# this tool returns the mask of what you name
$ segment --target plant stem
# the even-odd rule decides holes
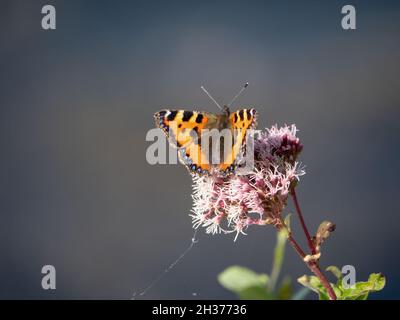
[[[291,232],[288,229],[288,234],[287,236],[289,241],[299,255],[306,264],[311,271],[317,276],[327,291],[328,295],[331,300],[336,300],[337,298],[335,293],[329,282],[321,271],[316,260],[305,261],[304,258],[307,256],[292,236]],[[295,205],[296,211],[302,226],[304,232],[307,239],[308,246],[312,255],[316,254],[316,250],[307,227],[304,220],[299,203],[296,192],[294,186],[291,190],[291,194]]]
[[[310,249],[312,255],[316,254],[316,251],[315,246],[312,240],[309,232],[304,220],[299,203],[297,197],[296,192],[294,186],[291,190],[291,195],[293,199],[295,206],[297,214],[301,223],[301,225],[307,239],[308,246]]]
[[[319,278],[322,284],[325,288],[326,289],[330,299],[333,300],[337,300],[337,297],[333,289],[328,281],[324,275],[321,271],[317,263],[315,261],[311,263],[307,263],[307,264],[312,272]]]
[[[336,300],[337,298],[335,293],[330,284],[324,275],[321,271],[316,261],[310,261],[308,262],[304,260],[304,259],[306,255],[304,252],[292,236],[291,232],[289,231],[288,230],[287,237],[288,239],[291,244],[302,259],[306,264],[311,271],[318,277],[322,284],[325,288],[326,289],[330,299],[332,300]]]

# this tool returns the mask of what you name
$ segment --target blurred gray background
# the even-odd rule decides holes
[[[199,88],[204,84],[221,103],[226,103],[247,80],[251,85],[235,104],[254,107],[260,112],[259,129],[273,124],[296,123],[304,148],[301,158],[307,170],[297,189],[307,223],[313,231],[323,219],[334,221],[338,228],[325,245],[321,266],[350,264],[356,267],[358,280],[366,279],[370,272],[383,272],[387,277],[387,288],[371,297],[378,299],[400,299],[400,260],[398,256],[400,212],[399,198],[400,60],[400,5],[394,1],[128,1],[26,1],[1,1],[0,20],[0,139],[1,143],[0,182],[0,298],[49,299],[128,299],[152,280],[189,245],[193,232],[189,215],[191,207],[191,179],[181,165],[148,165],[144,154],[150,143],[145,141],[146,132],[154,126],[153,113],[164,107],[196,108],[216,112],[216,108]],[[269,272],[276,233],[271,227],[253,227],[235,243],[232,235],[208,236],[201,230],[198,234],[199,242],[185,258],[143,298],[176,299],[200,299],[233,298],[216,281],[217,274],[232,264],[247,266],[259,272]],[[309,272],[289,246],[282,272],[296,278]],[[57,30],[48,32],[41,29],[41,7],[49,2],[57,9]],[[357,9],[357,31],[344,31],[341,27],[341,6],[350,3]],[[57,290],[44,292],[41,287],[41,266],[53,264],[57,271]],[[301,243],[305,243],[296,220],[294,230]]]

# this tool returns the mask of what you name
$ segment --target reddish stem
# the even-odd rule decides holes
[[[289,241],[294,248],[295,250],[306,264],[311,271],[318,277],[322,284],[325,288],[331,300],[336,300],[337,298],[335,293],[329,282],[321,271],[318,265],[315,261],[310,261],[308,262],[304,260],[304,259],[306,255],[304,252],[292,236],[291,232],[289,230],[288,232],[288,236],[287,236]]]
[[[296,211],[301,223],[301,225],[307,239],[308,247],[309,247],[312,254],[312,255],[316,254],[316,250],[314,244],[312,240],[309,232],[304,220],[299,203],[297,197],[296,192],[294,186],[291,190],[291,194],[295,205]]]
[[[333,289],[328,281],[324,275],[321,271],[317,263],[315,262],[311,262],[313,263],[307,263],[307,264],[310,269],[320,280],[322,284],[325,288],[326,289],[330,299],[333,300],[337,300],[337,297]]]

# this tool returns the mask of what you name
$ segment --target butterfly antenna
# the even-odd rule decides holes
[[[238,93],[237,93],[228,105],[229,108],[235,100],[241,95],[244,90],[248,87],[249,83],[247,81]]]
[[[220,110],[224,110],[223,109],[217,102],[204,87],[205,86],[201,86],[201,88],[213,102],[217,105]]]

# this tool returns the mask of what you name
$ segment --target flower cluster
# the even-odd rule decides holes
[[[296,160],[302,149],[302,145],[296,135],[296,129],[295,125],[280,127],[274,126],[264,132],[257,132],[254,142],[254,166],[251,171],[243,175],[234,175],[222,177],[215,174],[206,176],[193,176],[193,207],[191,216],[194,228],[201,226],[206,228],[206,232],[213,234],[222,232],[227,233],[236,232],[235,241],[240,233],[244,234],[244,230],[251,225],[279,224],[282,220],[281,214],[286,205],[290,190],[294,187],[300,176],[305,173]]]

